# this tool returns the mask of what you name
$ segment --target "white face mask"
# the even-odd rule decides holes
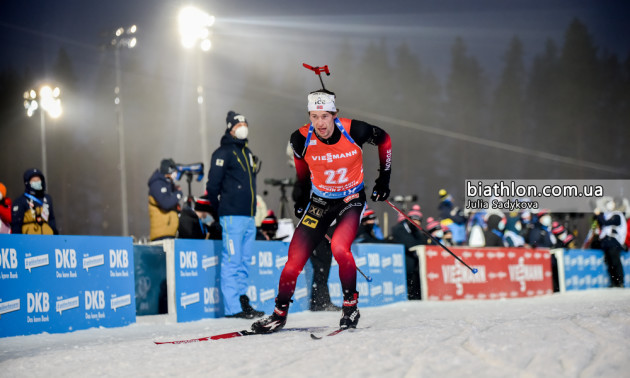
[[[434,237],[438,238],[442,238],[444,235],[443,231],[441,229],[440,231],[436,231],[434,234]]]
[[[609,212],[614,211],[615,207],[615,205],[614,201],[608,201],[605,206],[606,210]]]
[[[239,139],[244,140],[242,139],[247,139],[248,133],[248,127],[244,126],[241,126],[235,130],[234,135],[237,139]]]
[[[520,222],[517,222],[514,226],[517,231],[521,231],[522,230],[522,226]]]
[[[542,225],[547,227],[551,225],[551,222],[552,220],[550,215],[543,215],[540,220],[540,222]]]
[[[33,181],[35,182],[31,182],[30,185],[32,189],[38,191],[38,190],[42,190],[43,186],[42,185],[42,181]]]

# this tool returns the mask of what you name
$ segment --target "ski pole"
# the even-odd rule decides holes
[[[372,282],[372,278],[369,276],[368,276],[363,272],[362,272],[358,266],[356,266],[356,270],[368,281],[366,282]],[[333,242],[332,241],[328,234],[325,234],[325,236],[329,243]]]
[[[384,201],[387,203],[395,210],[412,224],[427,235],[429,238],[439,245],[456,259],[469,269],[470,269],[473,274],[477,274],[478,270],[477,268],[472,268],[461,259],[461,258],[451,251],[439,241],[435,238],[429,233],[412,220],[398,208],[394,205],[388,200]]]

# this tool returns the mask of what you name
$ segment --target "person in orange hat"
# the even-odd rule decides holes
[[[7,197],[7,193],[6,188],[4,184],[0,182],[0,234],[7,234],[11,233],[11,200]]]

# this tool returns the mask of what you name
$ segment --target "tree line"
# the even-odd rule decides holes
[[[451,49],[448,75],[440,80],[407,43],[401,43],[391,53],[385,41],[372,41],[364,51],[357,52],[349,43],[342,45],[331,65],[334,76],[329,88],[337,93],[342,114],[381,126],[391,134],[394,146],[393,191],[400,194],[416,194],[431,208],[437,201],[437,189],[445,187],[457,196],[466,178],[581,179],[629,178],[627,169],[630,111],[630,53],[623,57],[597,47],[585,24],[576,19],[567,27],[561,44],[550,39],[529,63],[525,58],[523,41],[515,34],[504,52],[501,73],[485,71],[462,37],[454,39]],[[79,81],[72,59],[62,46],[48,74],[62,84],[68,116],[48,124],[49,192],[53,194],[62,232],[70,234],[120,235],[120,195],[118,151],[114,109],[112,56],[103,53],[97,77]],[[137,238],[148,234],[146,181],[163,156],[186,162],[198,161],[198,153],[184,151],[175,144],[198,146],[196,128],[183,126],[198,123],[196,103],[173,100],[169,92],[178,86],[167,73],[169,68],[158,64],[149,72],[139,56],[128,55],[123,66],[130,230]],[[305,121],[305,94],[317,87],[303,79],[303,72],[287,72],[278,83],[254,65],[247,68],[240,91],[220,80],[205,83],[209,109],[223,118],[228,109],[214,109],[212,104],[228,104],[265,127],[251,130],[253,150],[265,161],[259,182],[259,192],[263,190],[262,179],[291,174],[280,162],[287,160],[285,149],[289,133]],[[3,162],[1,181],[6,183],[13,198],[22,192],[21,174],[26,169],[40,164],[39,118],[25,118],[22,93],[34,85],[40,75],[28,67],[3,66],[0,72],[0,156]],[[370,186],[376,175],[377,160],[367,156],[366,183]],[[218,75],[230,62],[222,62],[212,69],[210,75]],[[278,209],[274,192],[268,202]],[[194,93],[193,79],[186,86]],[[224,126],[216,125],[219,134]]]

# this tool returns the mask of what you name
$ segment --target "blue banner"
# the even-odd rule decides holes
[[[101,326],[107,327],[122,326],[135,322],[133,255],[132,239],[127,237],[55,236],[11,235],[0,235],[0,337],[31,334],[44,332],[59,333]]]
[[[606,264],[604,261],[604,254],[602,250],[594,250],[564,249],[564,261],[565,283],[566,290],[583,290],[609,287],[611,283]],[[624,287],[630,287],[630,258],[627,252],[621,252],[621,259],[624,270]]]
[[[221,241],[181,239],[175,239],[175,276],[177,319],[178,323],[208,318],[218,318],[224,316],[224,309],[220,286]],[[282,242],[255,241],[253,245],[255,252],[249,267],[249,286],[247,294],[251,304],[255,309],[269,313],[273,312],[280,274],[287,260],[288,243]],[[306,282],[303,273],[298,278],[295,294],[290,309],[291,313],[308,309]]]
[[[225,316],[220,287],[221,241],[175,239],[175,293],[178,323],[208,318],[217,318]],[[369,283],[358,274],[357,289],[360,295],[360,305],[365,307],[382,305],[407,300],[407,293],[405,271],[404,246],[395,244],[357,244],[352,247],[357,265],[363,272],[373,278],[373,282]],[[247,294],[253,307],[268,314],[273,311],[280,275],[288,259],[288,243],[277,241],[256,241],[253,245],[255,249],[249,268],[249,288]],[[312,280],[312,270],[309,263],[304,271],[299,275],[290,312],[304,311],[309,309],[310,287]],[[331,300],[339,306],[342,302],[342,292],[339,280],[338,266],[333,258],[329,281]]]
[[[406,280],[404,246],[399,244],[353,244],[352,249],[357,267],[364,273],[372,278],[372,282],[368,282],[361,274],[357,272],[357,290],[359,294],[359,307],[373,307],[407,300],[407,291]],[[337,262],[333,259],[328,282],[331,301],[337,305],[341,306],[343,298],[339,276],[339,271]]]

